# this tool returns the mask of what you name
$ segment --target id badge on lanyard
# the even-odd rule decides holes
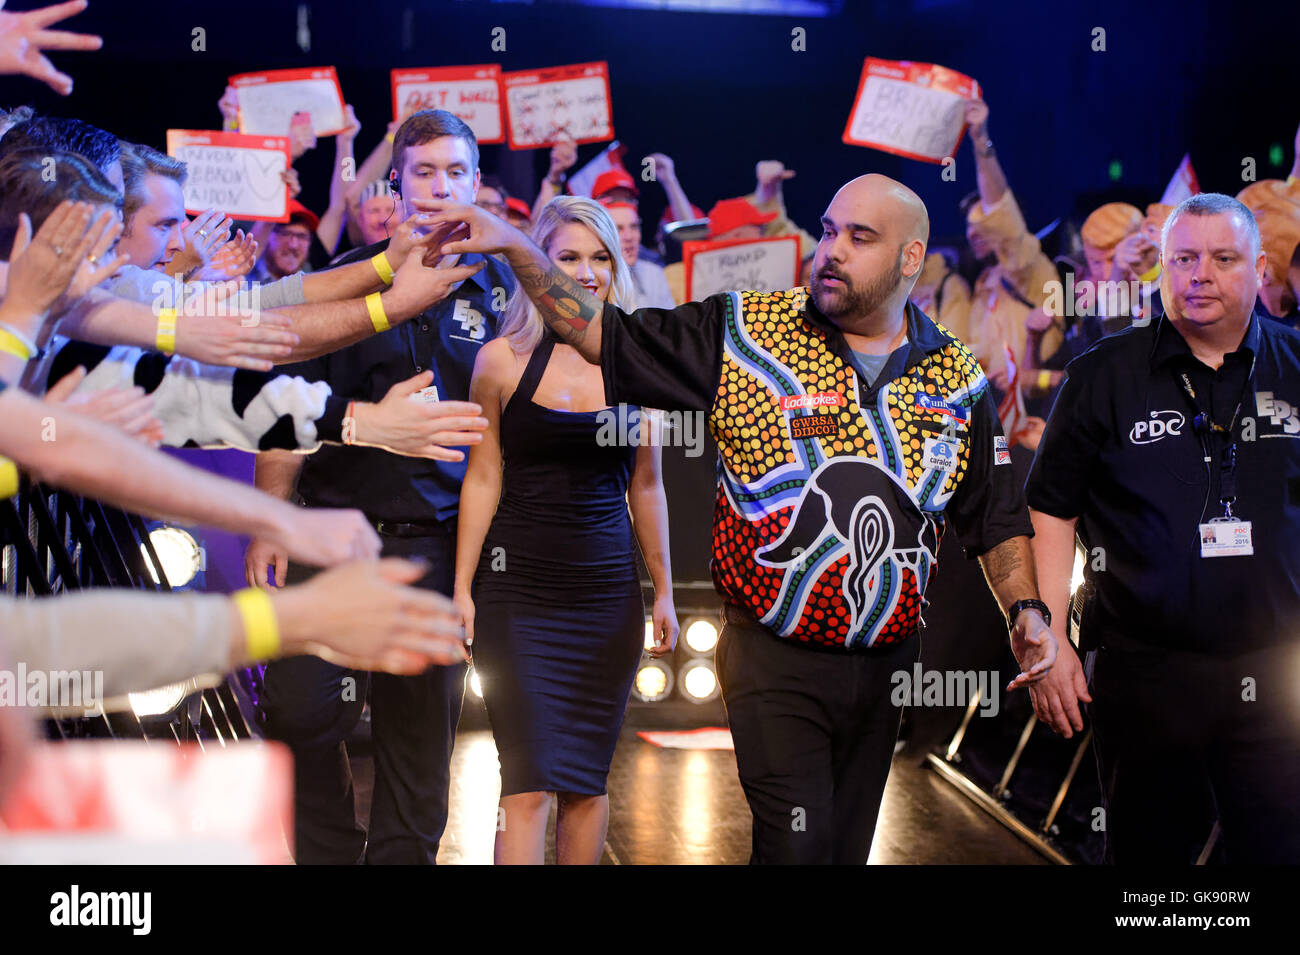
[[[1232,513],[1232,506],[1235,501],[1236,446],[1229,431],[1227,444],[1221,455],[1220,502],[1224,510],[1223,515],[1199,525],[1202,558],[1253,555],[1252,527],[1250,521],[1241,520]],[[1209,446],[1207,440],[1205,447],[1207,451]]]
[[[1203,558],[1253,555],[1252,531],[1251,522],[1239,520],[1228,516],[1222,516],[1200,525],[1201,554]]]
[[[1200,406],[1188,376],[1184,373],[1179,376],[1183,390],[1197,412],[1193,427],[1200,437],[1206,463],[1212,463],[1209,436],[1216,433],[1223,435],[1227,443],[1220,453],[1220,503],[1223,508],[1223,514],[1199,525],[1200,553],[1203,558],[1242,556],[1253,556],[1252,523],[1234,515],[1232,507],[1236,500],[1235,487],[1235,475],[1237,463],[1237,449],[1232,432],[1253,375],[1254,362],[1247,376],[1246,389],[1238,403],[1227,428],[1217,424]]]

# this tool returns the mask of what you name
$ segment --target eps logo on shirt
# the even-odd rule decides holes
[[[486,335],[486,329],[482,313],[472,307],[468,301],[461,299],[457,299],[453,311],[452,318],[459,323],[466,335],[457,337],[465,337],[473,341],[482,341]]]
[[[1257,415],[1262,418],[1268,418],[1271,424],[1275,426],[1282,426],[1284,434],[1293,434],[1300,433],[1300,408],[1285,401],[1274,397],[1273,392],[1256,392]]]
[[[1151,411],[1148,420],[1140,419],[1133,424],[1129,434],[1130,441],[1135,445],[1153,443],[1168,435],[1180,435],[1186,419],[1182,413],[1173,410]]]

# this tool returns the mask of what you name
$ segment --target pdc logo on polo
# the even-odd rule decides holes
[[[1135,445],[1153,443],[1168,435],[1176,436],[1180,434],[1185,422],[1184,415],[1176,410],[1151,411],[1148,419],[1140,419],[1133,424],[1129,434],[1130,441]]]

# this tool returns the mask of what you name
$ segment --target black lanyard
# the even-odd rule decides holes
[[[1202,407],[1187,372],[1179,372],[1175,374],[1183,392],[1196,412],[1193,427],[1201,442],[1206,463],[1211,464],[1210,435],[1218,433],[1225,436],[1225,444],[1220,453],[1220,502],[1224,508],[1224,517],[1233,520],[1232,505],[1236,500],[1235,474],[1237,463],[1237,449],[1233,433],[1241,408],[1250,389],[1255,367],[1255,359],[1253,355],[1250,367],[1229,423],[1226,428],[1214,421],[1209,412]]]

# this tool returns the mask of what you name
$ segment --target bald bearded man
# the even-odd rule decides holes
[[[911,679],[926,589],[947,517],[952,519],[968,556],[980,558],[991,588],[1010,619],[1013,649],[1022,668],[1012,687],[1041,679],[1057,651],[1038,594],[1028,540],[1032,532],[1021,488],[1015,481],[985,377],[968,349],[906,300],[923,265],[929,228],[925,206],[913,192],[889,178],[869,174],[844,185],[825,211],[809,289],[727,292],[671,309],[643,308],[629,314],[599,301],[555,266],[525,235],[472,207],[428,202],[436,220],[468,223],[470,236],[443,249],[503,253],[552,332],[603,368],[607,401],[707,414],[722,460],[713,527],[713,578],[724,603],[724,622],[716,659],[742,783],[754,817],[752,861],[766,863],[866,863],[899,726],[899,677]]]

